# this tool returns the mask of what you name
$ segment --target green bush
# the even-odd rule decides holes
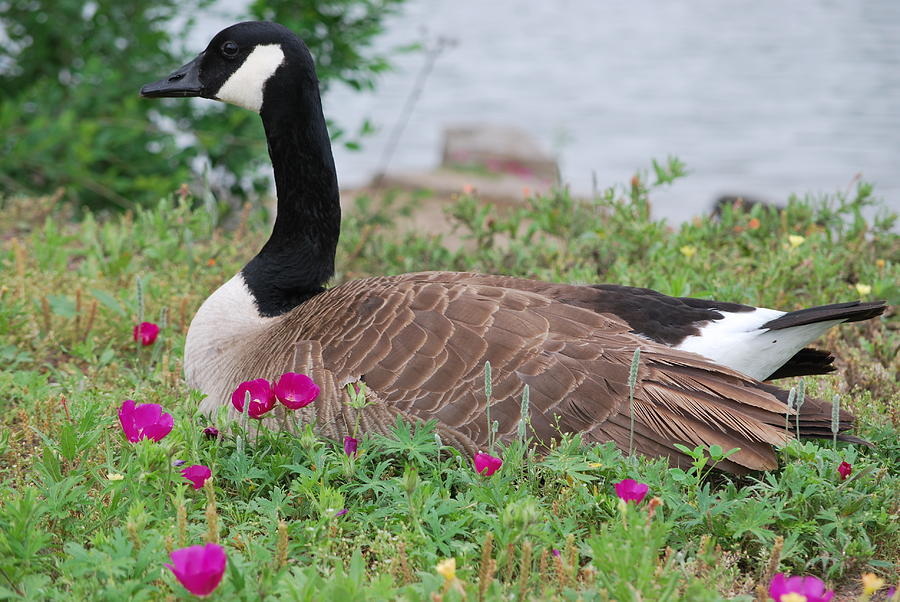
[[[267,159],[261,128],[257,116],[210,103],[148,102],[137,97],[139,88],[168,74],[202,49],[185,47],[185,36],[192,22],[183,18],[212,8],[215,0],[43,0],[10,0],[0,4],[0,26],[10,38],[0,48],[0,192],[46,194],[62,186],[68,199],[93,208],[128,208],[153,202],[192,179],[191,165],[203,148],[213,170],[224,170],[231,194],[244,195],[247,187],[261,190],[268,185],[268,177],[247,181],[244,175],[254,173]],[[319,76],[324,85],[338,80],[359,89],[374,86],[374,76],[388,66],[385,57],[372,55],[368,46],[382,28],[383,18],[397,10],[404,0],[257,0],[245,18],[265,18],[283,22],[306,40],[319,65]],[[200,143],[184,146],[176,144],[173,130],[198,136]]]

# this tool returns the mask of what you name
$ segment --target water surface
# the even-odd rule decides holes
[[[676,155],[689,165],[691,175],[654,198],[655,214],[677,220],[705,211],[716,196],[731,192],[783,201],[790,193],[819,194],[848,189],[857,173],[876,184],[876,192],[895,210],[900,210],[900,2],[894,0],[831,1],[827,0],[695,0],[691,2],[578,0],[531,1],[525,0],[411,0],[375,45],[381,50],[443,36],[458,42],[439,57],[389,166],[396,171],[432,167],[440,161],[440,137],[444,124],[479,120],[523,126],[559,157],[564,180],[578,193],[590,193],[593,173],[602,186],[628,181],[636,169],[649,167],[650,159]],[[336,147],[336,159],[342,186],[363,185],[380,166],[389,131],[398,120],[425,56],[420,53],[395,58],[396,70],[381,77],[376,92],[362,94],[335,86],[324,98],[326,114],[350,130],[369,117],[382,129],[366,140],[362,153]],[[210,35],[223,23],[208,22],[200,36]]]

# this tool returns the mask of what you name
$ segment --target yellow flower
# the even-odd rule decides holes
[[[876,261],[876,265],[879,269],[883,269],[885,267],[886,263],[884,259],[877,259]]]
[[[793,592],[789,593],[780,595],[780,602],[807,602],[807,597],[798,593]]]
[[[591,468],[600,468],[603,466],[602,463],[598,462],[592,462],[587,465]]]
[[[435,568],[436,572],[443,576],[447,581],[451,581],[455,579],[455,575],[456,565],[455,558],[448,558],[438,563]]]
[[[791,248],[795,248],[799,246],[805,242],[805,237],[797,235],[789,235],[788,238]]]
[[[867,296],[871,293],[872,287],[869,285],[861,283],[857,283],[855,286],[856,290],[861,297]]]
[[[114,473],[108,473],[107,478],[111,481],[120,481],[124,479],[124,477],[122,474]]]
[[[685,245],[680,248],[680,251],[685,257],[689,259],[695,255],[697,251],[696,247],[689,245]]]
[[[862,580],[864,591],[864,595],[870,596],[885,585],[885,580],[876,576],[874,573],[866,573],[862,575]]]

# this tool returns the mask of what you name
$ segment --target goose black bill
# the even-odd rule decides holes
[[[176,70],[168,76],[156,82],[145,85],[140,89],[140,96],[147,98],[172,97],[194,97],[203,96],[204,88],[200,81],[200,65],[204,55],[202,52],[193,60]]]

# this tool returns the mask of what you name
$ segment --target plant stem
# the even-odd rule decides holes
[[[491,421],[490,412],[492,391],[491,374],[491,365],[489,361],[485,361],[484,370],[484,384],[486,399],[486,416],[487,426],[488,448],[488,453],[493,455],[493,426]]]

